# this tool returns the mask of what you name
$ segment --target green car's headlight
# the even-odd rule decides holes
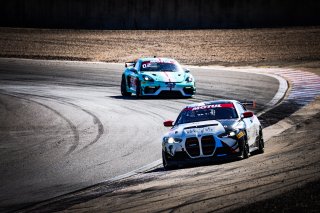
[[[186,78],[186,82],[192,82],[193,80],[194,79],[190,76]]]
[[[145,75],[144,74],[143,79],[146,81],[154,81],[154,79],[149,76]]]

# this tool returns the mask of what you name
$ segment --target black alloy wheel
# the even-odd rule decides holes
[[[126,86],[126,82],[124,74],[122,77],[121,84],[121,92],[122,96],[126,97],[130,97],[131,95],[131,93],[129,92],[127,92]]]
[[[162,156],[163,166],[165,170],[170,170],[175,168],[175,165],[172,159],[169,159],[167,155],[169,155],[164,151],[162,149]]]
[[[136,86],[136,97],[139,98],[142,96],[141,91],[141,84],[139,80],[140,79],[137,79]]]
[[[241,159],[244,159],[249,158],[250,154],[249,149],[249,147],[246,137],[242,137],[240,143]]]
[[[260,154],[264,153],[264,144],[263,133],[261,128],[260,126],[259,135],[259,142],[258,146],[259,144],[258,149],[258,153]]]

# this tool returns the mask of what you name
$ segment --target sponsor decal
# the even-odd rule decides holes
[[[185,132],[188,134],[198,134],[200,135],[208,132],[210,133],[214,132],[214,129],[211,127],[205,127],[203,128],[199,128],[185,129]]]
[[[185,108],[185,110],[189,111],[190,109],[191,111],[198,110],[206,109],[221,108],[234,108],[234,105],[231,103],[227,103],[229,104],[216,104],[208,105],[198,106]]]
[[[142,68],[153,67],[157,67],[157,64],[160,63],[166,63],[175,64],[175,62],[171,60],[165,60],[158,59],[154,60],[148,61],[143,61],[142,64]]]
[[[155,61],[146,61],[142,62],[142,66],[141,64],[142,68],[146,69],[144,68],[153,67],[157,67],[157,62]]]

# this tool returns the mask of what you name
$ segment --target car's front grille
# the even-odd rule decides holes
[[[150,87],[148,86],[144,88],[144,93],[147,94],[152,94],[156,92],[160,87],[158,86],[154,87]]]
[[[201,138],[201,143],[202,151],[204,155],[212,155],[214,151],[215,147],[215,141],[213,136],[205,136]]]
[[[161,91],[159,95],[163,97],[181,97],[182,95],[183,94],[179,91],[169,91],[163,90],[165,91]]]
[[[200,155],[200,148],[199,143],[197,138],[193,137],[191,138],[187,138],[186,140],[185,147],[186,145],[186,150],[190,156],[195,157]]]

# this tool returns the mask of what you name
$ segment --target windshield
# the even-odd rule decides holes
[[[180,65],[173,61],[166,62],[156,61],[145,61],[141,63],[140,71],[144,72],[145,71],[160,71],[177,72],[182,71],[182,69]]]
[[[238,118],[238,116],[233,104],[220,104],[216,105],[208,105],[199,107],[187,108],[182,111],[178,117],[177,120],[175,124],[176,125],[187,123],[205,121],[210,120],[231,119]]]

